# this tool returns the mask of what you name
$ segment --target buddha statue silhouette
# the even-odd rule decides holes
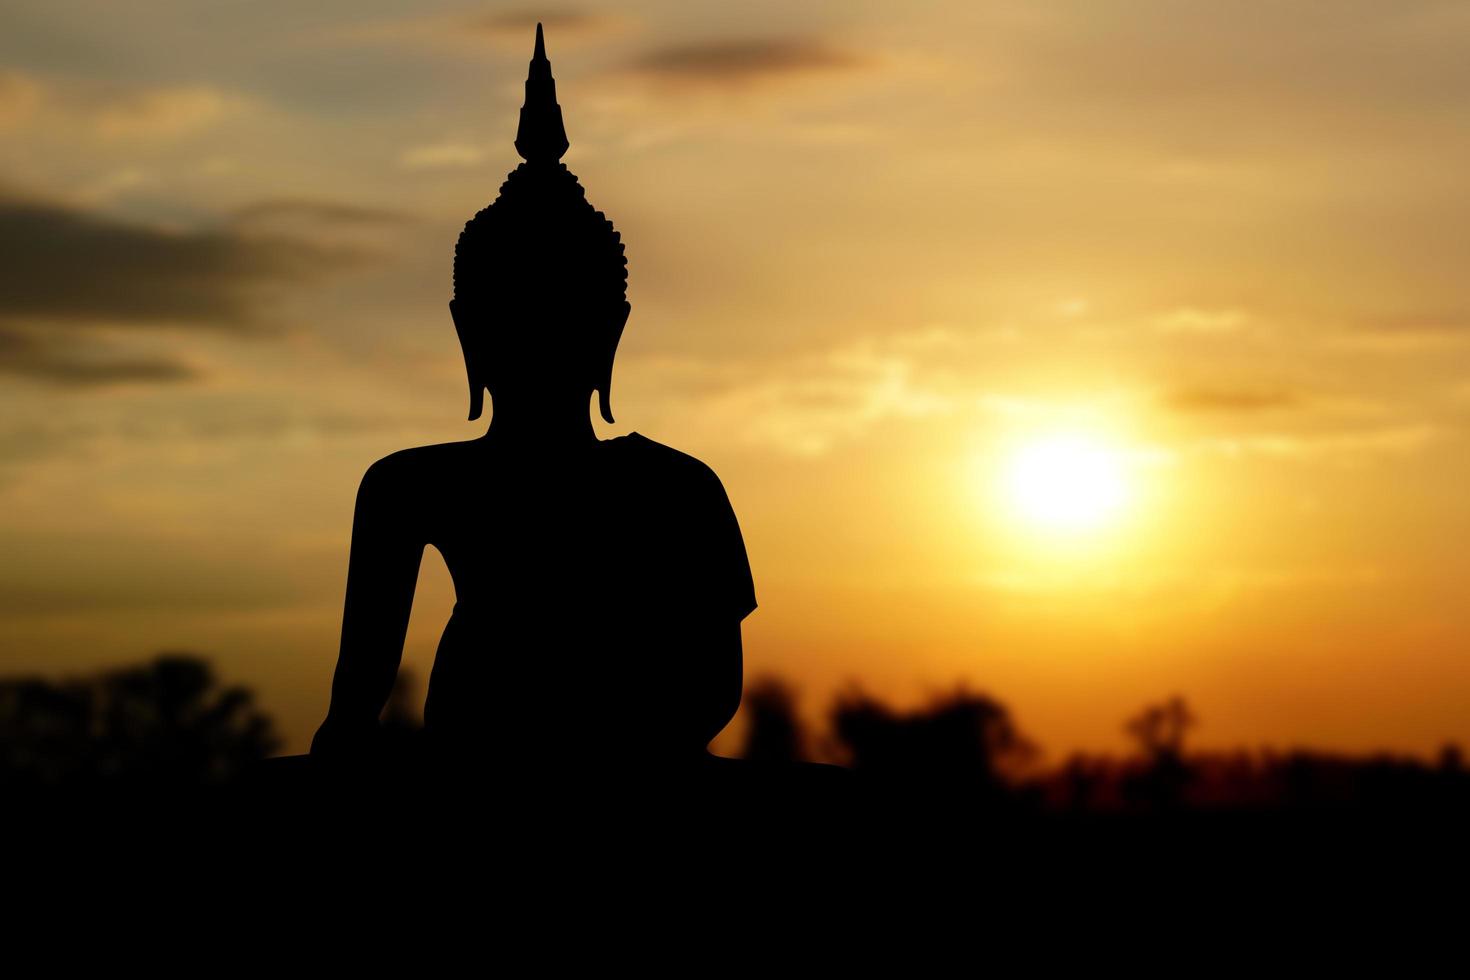
[[[706,745],[734,716],[742,689],[741,621],[757,606],[740,528],[720,480],[704,463],[636,433],[600,441],[589,418],[590,395],[598,391],[601,417],[612,423],[610,384],[615,352],[630,310],[625,297],[627,271],[619,235],[559,159],[569,147],[539,24],[515,146],[523,160],[502,185],[498,199],[468,220],[455,250],[451,311],[468,375],[471,421],[481,417],[485,390],[491,395],[491,421],[482,438],[394,452],[367,468],[356,501],[340,650],[327,717],[312,742],[313,758],[351,758],[371,743],[398,669],[422,553],[427,544],[438,548],[452,576],[457,601],[437,650],[424,706],[427,757],[466,777],[483,772],[700,766],[712,760]]]

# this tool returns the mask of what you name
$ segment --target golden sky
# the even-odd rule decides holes
[[[324,713],[334,664],[354,491],[368,463],[403,446],[475,437],[448,307],[453,239],[517,163],[512,144],[535,20],[543,20],[571,146],[565,161],[624,236],[633,309],[612,386],[619,424],[704,459],[720,474],[741,519],[761,606],[745,623],[747,677],[774,670],[801,684],[811,711],[852,680],[904,702],[961,681],[1001,697],[1051,753],[1121,746],[1121,721],[1143,703],[1178,691],[1196,707],[1200,743],[1430,751],[1447,739],[1470,740],[1470,635],[1466,428],[1470,411],[1470,8],[1460,2],[1143,2],[645,3],[570,7],[414,2],[230,3],[9,0],[0,16],[0,657],[5,671],[64,673],[182,648],[212,655],[227,678],[255,686],[299,752]],[[1032,521],[1014,499],[1019,461],[1061,439],[1103,454],[1122,490],[1104,518],[1081,528]],[[428,555],[405,659],[424,677],[453,596],[442,562]]]

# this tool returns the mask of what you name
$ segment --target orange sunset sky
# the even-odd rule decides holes
[[[543,20],[571,146],[565,161],[625,238],[632,311],[612,386],[618,424],[702,458],[719,473],[741,520],[761,606],[744,624],[748,677],[777,671],[800,685],[812,714],[851,680],[906,704],[960,680],[1000,697],[1050,753],[1123,747],[1123,719],[1150,700],[1181,692],[1201,717],[1198,744],[1428,751],[1470,736],[1467,448],[1470,397],[1470,5],[1426,0],[653,3],[565,7],[421,2],[135,2],[8,0],[0,17],[0,664],[5,672],[72,673],[182,648],[211,656],[227,680],[251,684],[299,752],[324,714],[337,648],[354,494],[366,465],[399,447],[476,437],[448,306],[454,237],[517,163],[512,144],[536,19]],[[424,679],[453,594],[434,552],[425,559],[405,660]]]

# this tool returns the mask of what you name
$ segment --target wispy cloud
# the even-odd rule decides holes
[[[415,220],[405,212],[384,208],[323,199],[305,198],[280,198],[258,201],[237,209],[230,215],[236,228],[258,230],[265,228],[277,229],[283,224],[298,227],[305,225],[347,225],[356,227],[404,224]]]
[[[1354,462],[1369,457],[1387,455],[1408,455],[1422,451],[1441,437],[1443,433],[1438,426],[1428,423],[1412,423],[1403,425],[1315,434],[1287,433],[1259,433],[1210,440],[1196,447],[1203,452],[1227,456],[1259,456],[1289,459]]]
[[[220,124],[253,108],[252,100],[240,94],[206,84],[173,86],[103,85],[83,79],[44,78],[15,71],[0,72],[0,131],[31,125],[47,124],[71,133],[81,133],[108,142],[173,139]]]
[[[1409,312],[1393,315],[1368,318],[1362,322],[1365,327],[1390,333],[1405,332],[1470,332],[1470,311],[1460,310],[1433,310]]]
[[[1358,562],[1335,566],[1227,567],[1215,569],[1151,568],[1102,572],[1094,568],[1027,567],[990,569],[976,576],[976,583],[987,590],[1019,597],[1083,596],[1112,599],[1189,601],[1214,610],[1262,594],[1304,590],[1353,589],[1378,586],[1394,577],[1390,570],[1376,564]]]
[[[243,105],[243,101],[208,86],[146,89],[103,104],[94,111],[93,124],[97,133],[106,139],[173,137],[217,123]]]
[[[411,147],[401,153],[398,160],[400,166],[408,170],[434,170],[461,169],[479,166],[489,157],[489,149],[470,143],[451,140]]]
[[[1429,310],[1363,318],[1350,330],[1334,338],[1333,346],[1374,352],[1408,352],[1461,347],[1470,343],[1470,312],[1455,310]]]
[[[1296,392],[1275,388],[1188,387],[1176,389],[1166,393],[1163,398],[1164,404],[1174,411],[1189,414],[1262,412],[1296,407],[1301,404],[1301,398]]]
[[[1235,333],[1249,321],[1247,315],[1242,311],[1235,309],[1203,309],[1192,307],[1181,307],[1156,317],[1153,322],[1155,328],[1161,332],[1171,334],[1198,334],[1209,335]]]
[[[282,198],[258,201],[237,209],[232,215],[238,220],[249,221],[262,218],[272,218],[287,216],[326,222],[367,223],[396,223],[411,220],[410,215],[390,209],[314,198]]]
[[[918,418],[954,411],[960,402],[952,393],[922,377],[925,357],[937,342],[931,333],[884,339],[866,338],[832,349],[772,363],[737,363],[668,358],[656,359],[639,367],[656,375],[657,387],[674,394],[680,402],[679,414],[707,431],[722,433],[745,445],[762,447],[797,456],[820,456],[843,444],[863,438],[873,427],[891,419]]]

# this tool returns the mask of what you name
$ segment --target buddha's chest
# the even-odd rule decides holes
[[[430,541],[443,556],[461,598],[494,596],[508,602],[539,603],[550,598],[577,603],[584,607],[602,606],[657,591],[666,595],[677,587],[687,539],[671,516],[634,501],[615,508],[587,496],[573,501],[555,493],[542,498],[509,500],[502,494],[471,513],[444,513],[441,527]]]

